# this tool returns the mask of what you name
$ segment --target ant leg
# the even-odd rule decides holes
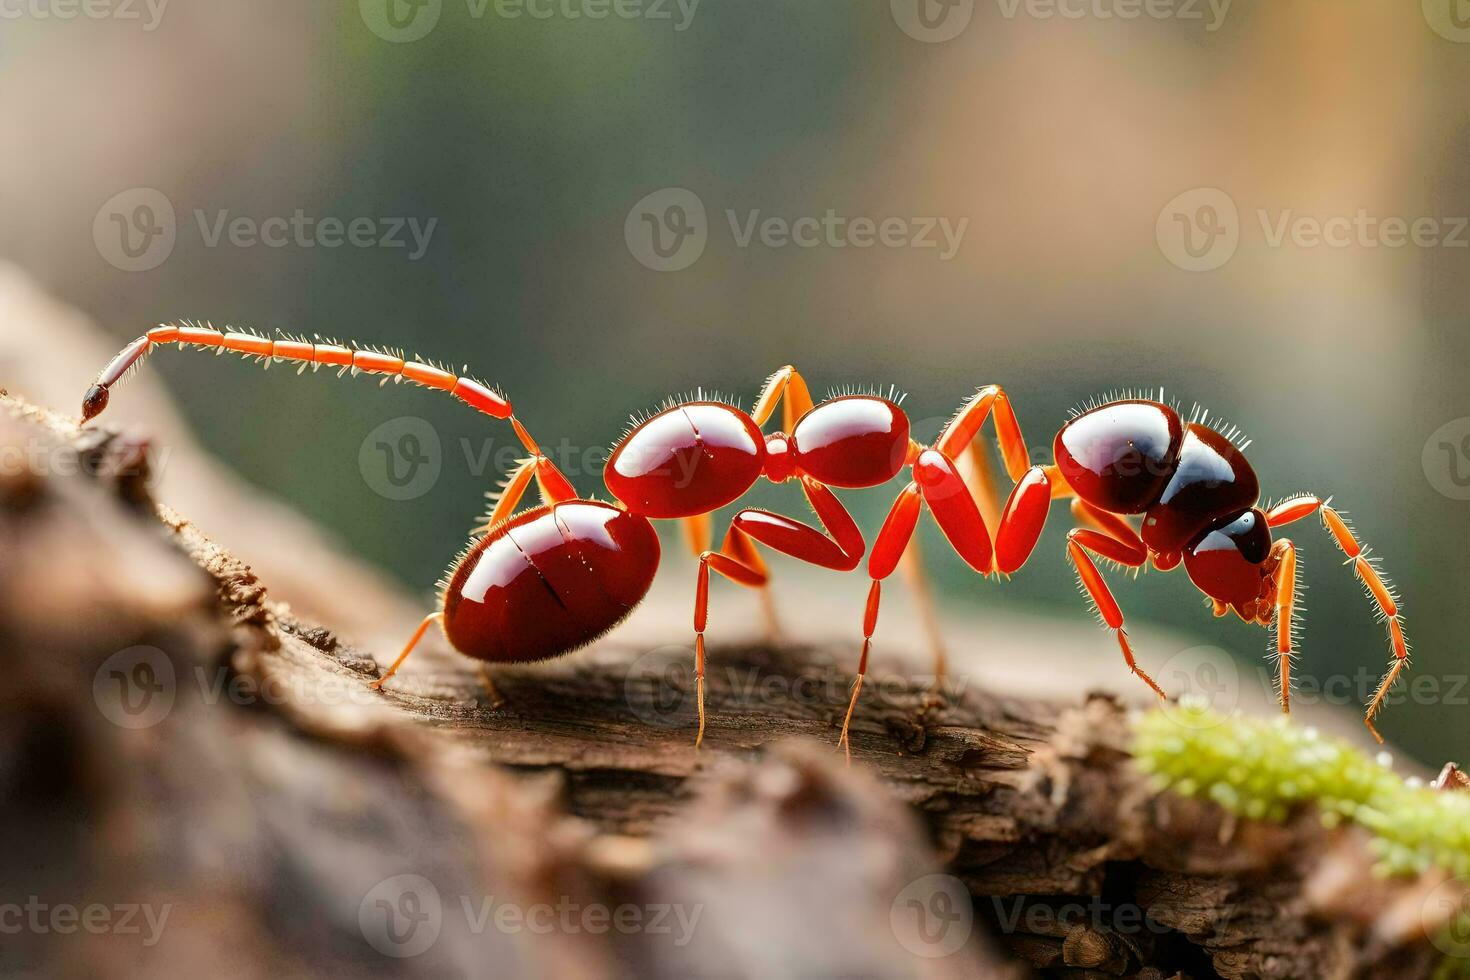
[[[773,413],[777,403],[784,396],[782,423],[782,430],[788,434],[792,432],[796,423],[813,405],[808,386],[798,371],[789,364],[779,369],[768,378],[750,415],[758,427],[763,426]]]
[[[773,599],[769,573],[766,564],[754,546],[754,540],[742,529],[740,521],[733,520],[722,544],[721,551],[735,558],[748,566],[761,572],[766,578],[757,588],[767,645],[774,647],[779,645],[782,634]]]
[[[1022,473],[1003,510],[993,546],[988,528],[950,457],[937,450],[925,450],[916,461],[913,469],[924,498],[941,529],[960,556],[978,572],[989,575],[994,570],[1006,575],[1020,568],[1032,553],[1044,524],[1052,497],[1049,477],[1043,466],[1032,467]]]
[[[437,611],[424,618],[411,637],[398,657],[384,674],[368,685],[375,690],[381,690],[383,684],[394,675],[420,641],[432,623],[441,622],[443,615],[442,611]]]
[[[1001,511],[1001,491],[987,447],[976,437],[955,459],[956,463],[962,465],[968,470],[966,483],[987,526],[996,528],[999,524]]]
[[[695,558],[710,550],[712,514],[702,514],[680,519],[686,542]],[[759,589],[758,593],[767,642],[772,646],[778,645],[781,637],[781,631],[768,579]],[[747,538],[732,525],[721,548],[723,552],[736,556],[748,564],[764,566]]]
[[[1122,516],[1100,509],[1078,498],[1074,498],[1071,504],[1071,512],[1076,520],[1125,544],[1136,551],[1146,551],[1146,546],[1138,533]]]
[[[844,506],[830,489],[807,476],[800,476],[799,480],[808,501],[826,532],[786,516],[761,509],[748,509],[738,512],[732,520],[732,526],[750,538],[780,552],[821,567],[842,571],[851,571],[859,565],[866,548],[861,532]]]
[[[765,510],[749,509],[738,512],[734,517],[720,552],[706,552],[701,555],[694,618],[696,637],[696,675],[699,704],[700,724],[696,747],[702,742],[705,720],[703,689],[705,651],[704,634],[707,622],[709,570],[713,570],[738,583],[753,587],[764,587],[769,580],[769,572],[753,543],[760,542],[777,551],[818,566],[849,572],[860,563],[865,547],[860,530],[838,498],[825,486],[807,477],[800,477],[804,493],[830,537],[822,531],[788,517]]]
[[[484,663],[480,661],[477,665],[482,685],[489,699],[491,709],[498,708],[506,704],[506,699],[495,685],[488,669]]]
[[[1307,517],[1319,511],[1323,525],[1353,567],[1356,576],[1377,608],[1378,614],[1387,624],[1393,659],[1365,710],[1364,724],[1378,743],[1384,740],[1372,722],[1381,707],[1384,697],[1408,663],[1409,654],[1396,597],[1343,516],[1331,506],[1331,502],[1309,494],[1304,494],[1286,500],[1267,511],[1268,526],[1279,527]]]
[[[712,515],[707,513],[684,518],[680,522],[686,543],[695,557],[710,549],[712,530]]]
[[[848,735],[851,719],[862,685],[881,601],[881,581],[891,574],[911,544],[922,504],[927,504],[948,541],[964,561],[983,576],[996,569],[1006,574],[1022,566],[1036,545],[1052,497],[1049,476],[1042,466],[1024,470],[1002,513],[995,545],[973,496],[960,476],[953,460],[938,450],[928,449],[919,452],[912,466],[915,479],[899,495],[886,518],[869,560],[871,585],[865,610],[864,639],[858,674],[839,742],[850,754]]]
[[[936,688],[940,687],[947,674],[947,653],[939,626],[932,586],[926,573],[918,537],[912,537],[899,560],[920,620],[920,626],[932,655]]]
[[[839,740],[850,765],[851,759],[849,732],[851,720],[862,689],[879,612],[881,596],[881,582],[894,571],[912,540],[921,509],[922,498],[918,483],[910,482],[899,494],[886,517],[869,557],[868,568],[871,584],[866,603],[863,624],[863,643],[859,664]]]
[[[942,431],[933,448],[951,461],[968,453],[972,482],[970,490],[987,525],[997,527],[995,569],[1006,575],[1020,568],[1033,550],[1052,498],[1066,495],[1065,482],[1056,478],[1055,467],[1031,466],[1028,449],[1009,397],[998,384],[980,388],[960,409]],[[985,420],[994,416],[996,442],[1010,478],[1015,485],[1003,508],[987,454],[988,450],[978,436]]]
[[[695,633],[696,680],[698,715],[698,731],[696,739],[696,750],[702,744],[706,723],[704,687],[705,681],[705,632],[708,614],[709,574],[712,570],[737,583],[751,587],[763,587],[769,579],[764,567],[748,565],[738,558],[724,552],[705,551],[699,557],[699,564],[693,622]],[[726,545],[730,546],[731,536],[727,534]]]
[[[543,503],[559,503],[577,498],[575,490],[550,459],[538,455],[519,460],[516,467],[505,479],[498,490],[487,494],[487,498],[493,503],[491,509],[479,519],[472,535],[482,535],[511,516],[529,488],[531,481],[535,479]]]
[[[1018,483],[1030,466],[1029,455],[1019,424],[1007,395],[999,385],[989,385],[978,390],[960,409],[952,420],[947,424],[934,444],[934,448],[952,459],[956,458],[976,439],[984,421],[994,412],[997,443],[1011,480]]]
[[[1162,699],[1166,697],[1163,691],[1147,673],[1138,666],[1124,628],[1124,617],[1113,595],[1087,552],[1091,552],[1129,567],[1140,567],[1147,560],[1147,550],[1098,531],[1086,528],[1075,528],[1068,533],[1067,552],[1085,589],[1106,626],[1114,632],[1124,659],[1129,669],[1138,676]]]
[[[1290,679],[1291,660],[1294,654],[1294,619],[1296,610],[1297,568],[1296,548],[1289,539],[1278,539],[1272,546],[1272,556],[1279,560],[1276,569],[1276,600],[1275,619],[1276,641],[1275,649],[1279,664],[1279,700],[1284,714],[1290,714]]]

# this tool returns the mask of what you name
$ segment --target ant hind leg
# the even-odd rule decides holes
[[[387,671],[369,685],[374,690],[381,690],[384,683],[393,676],[415,648],[424,636],[431,624],[442,621],[443,615],[442,611],[435,611],[424,618],[410,638],[406,645]]]

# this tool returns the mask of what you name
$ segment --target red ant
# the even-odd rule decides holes
[[[441,584],[439,608],[424,619],[396,660],[372,686],[381,689],[436,621],[455,650],[485,663],[524,663],[552,658],[586,645],[621,622],[644,597],[659,565],[660,547],[651,519],[680,519],[699,562],[694,617],[699,726],[696,747],[704,734],[705,635],[710,570],[748,587],[765,588],[770,576],[754,542],[815,565],[849,572],[860,564],[867,546],[857,525],[830,488],[876,487],[892,479],[910,458],[909,421],[895,399],[849,394],[814,405],[805,381],[792,367],[781,368],[767,381],[751,414],[720,401],[698,400],[673,405],[635,424],[610,454],[603,477],[616,505],[581,498],[514,415],[508,399],[480,382],[399,354],[294,338],[274,339],[186,323],[159,326],[131,343],[107,366],[83,398],[83,422],[105,409],[111,388],[155,346],[173,343],[314,367],[333,366],[444,390],[494,419],[508,419],[528,455],[510,474],[468,548],[455,559]],[[762,477],[776,483],[796,479],[827,533],[783,515],[754,508],[735,513],[719,551],[709,550],[710,514],[744,495]],[[514,514],[533,478],[540,490],[541,506]],[[760,431],[781,402],[784,431],[765,435]]]
[[[704,646],[710,569],[740,584],[765,590],[770,576],[754,542],[822,567],[853,571],[866,551],[862,534],[830,488],[878,487],[909,466],[913,479],[898,495],[873,546],[861,661],[839,740],[845,751],[878,617],[881,583],[908,553],[922,505],[927,505],[955,551],[978,573],[1008,575],[1022,567],[1036,545],[1052,500],[1070,497],[1079,526],[1067,535],[1067,553],[1104,624],[1114,632],[1127,666],[1162,698],[1164,692],[1134,660],[1120,609],[1088,552],[1126,567],[1172,569],[1181,563],[1220,617],[1232,610],[1245,621],[1276,628],[1283,712],[1288,710],[1296,585],[1296,551],[1286,538],[1272,543],[1269,530],[1319,512],[1387,621],[1395,659],[1367,708],[1365,725],[1381,741],[1371,721],[1408,658],[1395,598],[1340,515],[1325,500],[1302,494],[1261,512],[1256,475],[1230,437],[1157,401],[1133,398],[1109,401],[1074,416],[1056,435],[1050,466],[1032,466],[1014,411],[999,385],[979,389],[928,448],[910,440],[908,420],[896,400],[867,395],[839,396],[814,405],[804,379],[789,365],[770,377],[749,415],[724,402],[701,400],[671,406],[635,424],[610,454],[603,478],[617,505],[581,498],[516,417],[507,398],[480,382],[396,353],[231,332],[186,323],[156,327],[124,348],[83,397],[84,422],[105,409],[111,388],[156,345],[175,343],[316,367],[327,365],[441,389],[493,418],[508,420],[529,456],[512,471],[470,546],[457,557],[441,585],[439,609],[427,616],[374,688],[391,678],[434,622],[458,651],[486,663],[541,661],[578,649],[617,625],[645,597],[661,554],[651,519],[680,519],[699,562],[694,618],[700,745],[704,731]],[[745,509],[736,514],[718,552],[709,549],[711,513],[743,496],[762,477],[777,483],[796,478],[827,533],[769,510]],[[993,413],[999,450],[1015,487],[1002,508],[977,433]],[[543,499],[540,506],[514,514],[533,478]],[[784,431],[761,434],[780,402]],[[960,475],[956,461],[968,455],[974,473],[969,483]],[[1141,533],[1124,519],[1143,514]]]
[[[1272,541],[1271,530],[1317,513],[1386,622],[1394,658],[1366,708],[1365,724],[1378,742],[1384,741],[1372,722],[1385,695],[1407,663],[1408,652],[1396,598],[1341,514],[1319,497],[1303,493],[1260,510],[1258,479],[1231,432],[1221,433],[1198,415],[1185,424],[1173,408],[1157,400],[1129,397],[1109,400],[1074,414],[1054,437],[1052,466],[1031,466],[1018,422],[1002,388],[981,388],[945,427],[933,447],[916,453],[911,460],[912,480],[900,493],[875,541],[869,561],[870,586],[858,678],[843,729],[842,744],[862,682],[878,612],[881,581],[891,573],[909,542],[924,502],[959,555],[979,573],[1008,575],[1021,567],[1034,549],[1052,499],[1069,498],[1077,526],[1067,536],[1067,554],[1104,625],[1113,631],[1127,666],[1162,698],[1165,693],[1136,662],[1125,631],[1123,613],[1088,552],[1127,568],[1173,569],[1182,563],[1219,618],[1232,611],[1244,621],[1275,629],[1281,707],[1289,713],[1297,586],[1296,546],[1287,538]],[[1002,510],[992,485],[977,432],[993,412],[1000,454],[1015,485]],[[955,461],[968,452],[976,472],[970,485],[960,476]],[[1124,518],[1142,514],[1140,531]]]

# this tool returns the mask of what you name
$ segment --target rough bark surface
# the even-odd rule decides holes
[[[431,639],[381,695],[367,688],[392,650],[359,651],[271,599],[269,583],[148,493],[146,445],[103,429],[88,430],[5,395],[0,415],[0,639],[6,682],[0,690],[1,902],[43,906],[34,924],[0,944],[0,971],[22,974],[633,976],[1429,977],[1441,955],[1424,937],[1418,912],[1432,883],[1375,880],[1363,838],[1303,814],[1284,827],[1234,823],[1210,805],[1155,796],[1128,760],[1126,711],[1101,693],[1058,704],[890,681],[867,690],[855,718],[853,767],[833,749],[849,682],[841,650],[712,647],[707,745],[696,753],[688,651],[642,648],[626,635],[557,662],[495,673],[506,704],[494,705],[471,664]],[[61,906],[108,908],[115,929],[61,928],[53,913]],[[166,917],[152,942],[115,924],[127,906]]]

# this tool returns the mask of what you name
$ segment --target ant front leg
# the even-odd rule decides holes
[[[734,516],[720,551],[701,553],[694,612],[696,671],[699,724],[696,747],[701,744],[705,727],[704,685],[705,646],[704,635],[707,623],[709,576],[711,569],[740,584],[761,589],[770,581],[767,567],[754,546],[756,541],[784,554],[818,566],[846,572],[858,567],[866,547],[861,532],[843,505],[829,488],[805,476],[799,478],[803,491],[827,533],[783,515],[756,509],[742,510]]]
[[[534,478],[544,504],[553,504],[575,499],[575,490],[551,460],[537,452],[534,456],[521,460],[505,481],[498,492],[490,495],[493,502],[491,510],[481,518],[472,534],[477,536],[488,532],[513,514]],[[443,611],[439,610],[425,617],[387,671],[369,685],[373,690],[381,690],[384,683],[394,675],[422,639],[431,624],[442,621]],[[504,701],[485,667],[480,665],[480,677],[493,705],[500,705]]]
[[[1278,539],[1272,546],[1271,556],[1277,562],[1274,574],[1276,583],[1275,625],[1276,637],[1275,649],[1279,668],[1279,700],[1284,714],[1290,714],[1290,675],[1291,661],[1294,655],[1294,623],[1297,593],[1297,561],[1295,545],[1288,539]]]
[[[503,481],[498,491],[486,495],[493,506],[479,521],[472,534],[477,535],[483,534],[511,516],[525,495],[533,478],[536,482],[542,502],[548,505],[577,498],[575,489],[550,459],[538,454],[518,461],[516,468]]]
[[[1067,536],[1067,551],[1082,584],[1106,626],[1114,632],[1126,665],[1162,699],[1167,697],[1157,683],[1137,664],[1124,627],[1124,618],[1115,598],[1088,553],[1093,553],[1128,567],[1141,567],[1148,558],[1147,548],[1129,527],[1133,540],[1119,538],[1106,531],[1089,528],[1074,528]],[[1089,522],[1102,521],[1101,513],[1085,504],[1080,504]],[[1074,503],[1074,512],[1079,508]]]
[[[1409,652],[1395,595],[1342,515],[1331,506],[1331,501],[1308,494],[1290,498],[1267,511],[1267,522],[1272,528],[1286,525],[1319,512],[1324,527],[1344,554],[1387,627],[1393,659],[1366,708],[1364,723],[1377,742],[1382,743],[1383,739],[1373,723],[1374,716],[1380,709],[1385,696],[1402,671],[1408,664]]]

